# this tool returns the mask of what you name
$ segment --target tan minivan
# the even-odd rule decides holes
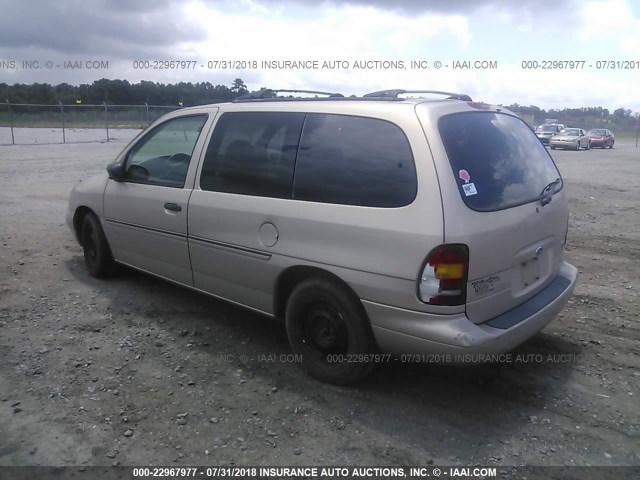
[[[467,95],[389,90],[353,98],[331,93],[321,98],[278,97],[277,91],[262,90],[229,103],[187,108],[165,115],[136,137],[102,174],[80,184],[71,192],[67,221],[82,246],[90,274],[99,278],[109,274],[117,262],[273,317],[284,319],[292,350],[303,357],[303,367],[315,378],[339,384],[352,383],[370,372],[374,364],[393,355],[412,354],[411,358],[469,359],[508,351],[541,330],[567,303],[576,282],[577,269],[562,260],[568,225],[567,199],[561,176],[549,154],[525,122],[504,108],[472,101]]]

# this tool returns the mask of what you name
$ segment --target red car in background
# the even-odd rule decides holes
[[[589,142],[589,146],[592,148],[596,147],[605,148],[613,148],[615,139],[614,134],[610,130],[606,129],[591,129],[588,134],[590,138]]]

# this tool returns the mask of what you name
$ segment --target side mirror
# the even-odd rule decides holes
[[[117,182],[123,181],[125,177],[125,169],[123,163],[112,163],[107,166],[107,170],[109,177]]]

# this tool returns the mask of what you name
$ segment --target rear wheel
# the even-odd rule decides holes
[[[90,275],[97,278],[103,278],[112,274],[115,266],[111,252],[99,220],[96,215],[92,213],[88,213],[83,220],[81,234],[85,262]]]
[[[289,298],[286,310],[286,326],[290,344],[294,352],[302,356],[302,366],[312,376],[322,381],[344,385],[353,383],[363,378],[372,371],[374,364],[366,355],[375,352],[375,344],[368,319],[361,304],[355,295],[337,282],[321,277],[313,277],[302,282],[294,289]]]

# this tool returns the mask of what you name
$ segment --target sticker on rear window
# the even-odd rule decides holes
[[[470,175],[469,174],[465,169],[461,169],[460,171],[459,169],[459,178],[460,178],[466,182],[464,183],[469,183],[470,179]]]
[[[462,185],[463,190],[466,196],[476,195],[478,193],[477,191],[474,183],[467,183]]]

